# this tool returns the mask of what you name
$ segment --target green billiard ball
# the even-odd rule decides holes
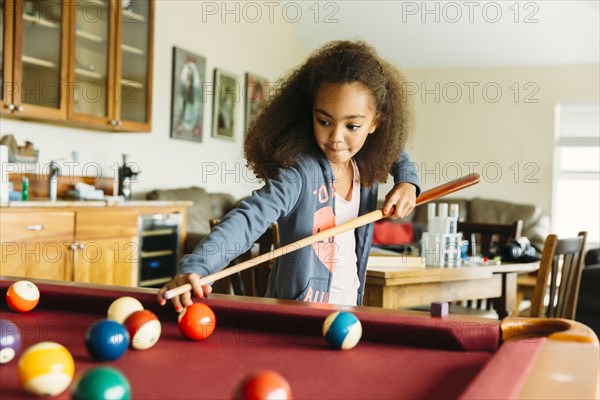
[[[95,367],[83,373],[74,386],[72,393],[72,399],[76,400],[91,399],[104,399],[127,400],[131,399],[131,392],[130,385],[127,379],[121,372],[114,368],[110,367]]]

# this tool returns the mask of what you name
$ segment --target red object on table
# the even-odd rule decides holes
[[[413,222],[403,223],[396,223],[389,221],[378,221],[374,223],[373,244],[376,245],[397,245],[411,243],[413,242]]]
[[[235,392],[234,397],[235,400],[255,400],[272,399],[291,400],[293,397],[289,383],[278,373],[274,371],[260,371],[258,372],[249,374],[239,385]]]
[[[64,284],[35,281],[43,295],[37,309],[25,314],[6,313],[7,307],[2,303],[0,310],[16,324],[22,332],[23,348],[42,340],[56,341],[68,348],[75,359],[76,374],[98,364],[85,351],[84,334],[90,324],[103,318],[111,301],[122,296],[132,296],[157,315],[163,327],[161,337],[154,347],[145,351],[130,351],[115,361],[105,364],[121,370],[131,384],[132,398],[230,398],[243,378],[253,371],[269,369],[284,376],[292,388],[294,399],[380,398],[458,398],[464,393],[479,399],[491,389],[495,398],[512,398],[528,385],[541,389],[549,387],[538,374],[531,374],[543,349],[552,341],[555,350],[568,349],[560,357],[572,357],[580,347],[591,360],[576,361],[570,382],[560,382],[575,396],[580,388],[589,388],[589,383],[581,383],[576,376],[593,370],[589,363],[598,361],[598,345],[570,342],[565,344],[544,338],[501,343],[501,323],[477,317],[451,315],[443,319],[430,317],[428,313],[408,312],[360,307],[350,308],[363,325],[363,336],[357,348],[343,352],[331,350],[323,338],[321,331],[324,319],[336,308],[330,305],[218,295],[202,301],[211,307],[219,322],[213,334],[203,342],[192,342],[182,337],[177,328],[177,314],[171,306],[158,306],[154,289],[101,287],[74,283]],[[17,382],[16,361],[0,367],[0,398],[27,398]],[[5,294],[10,280],[1,279],[0,294]],[[71,398],[67,390],[57,398]],[[554,365],[546,358],[544,364]],[[559,364],[567,365],[562,358]]]

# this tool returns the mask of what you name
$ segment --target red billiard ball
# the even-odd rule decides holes
[[[278,372],[266,370],[253,373],[244,378],[237,387],[234,396],[234,400],[250,400],[277,399],[288,400],[292,399],[292,395],[290,386],[286,379],[282,377]]]
[[[36,285],[28,281],[23,280],[21,281],[17,281],[10,285],[7,291],[6,296],[7,305],[14,311],[19,312],[28,312],[35,308],[39,301],[40,297],[40,292]]]
[[[213,332],[216,326],[216,318],[214,313],[210,307],[203,303],[195,303],[187,307],[179,314],[178,321],[178,327],[182,335],[189,339],[197,341],[207,339]]]
[[[131,347],[138,350],[144,350],[154,346],[157,342],[161,334],[161,324],[155,314],[148,310],[141,310],[133,313],[128,317],[124,324],[128,331],[130,336]]]

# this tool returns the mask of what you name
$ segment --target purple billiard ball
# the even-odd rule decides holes
[[[20,350],[21,346],[21,337],[19,329],[15,324],[7,320],[0,320],[0,364],[4,364],[10,362]]]

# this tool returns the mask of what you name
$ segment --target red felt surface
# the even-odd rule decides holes
[[[261,369],[275,370],[288,379],[296,399],[433,398],[457,398],[486,364],[495,358],[498,342],[498,324],[473,324],[426,317],[357,312],[363,326],[363,338],[355,350],[337,351],[329,348],[320,335],[322,321],[332,310],[298,306],[229,301],[222,299],[206,300],[217,316],[216,332],[205,342],[192,342],[185,339],[178,332],[175,312],[170,308],[157,306],[152,295],[81,288],[70,286],[39,286],[43,295],[40,304],[33,312],[23,314],[12,313],[2,304],[1,318],[11,320],[20,327],[25,346],[44,340],[56,341],[66,346],[73,354],[77,373],[96,365],[108,365],[121,369],[130,380],[134,398],[191,398],[230,399],[237,384],[247,373]],[[163,327],[162,335],[156,346],[144,351],[128,350],[122,358],[112,362],[95,363],[85,351],[84,334],[90,324],[102,317],[111,301],[122,295],[133,295],[158,315]],[[20,398],[28,396],[19,388],[16,377],[16,360],[0,367],[0,398]],[[0,294],[4,295],[7,284],[3,280],[0,284]],[[58,398],[70,398],[68,390]]]

